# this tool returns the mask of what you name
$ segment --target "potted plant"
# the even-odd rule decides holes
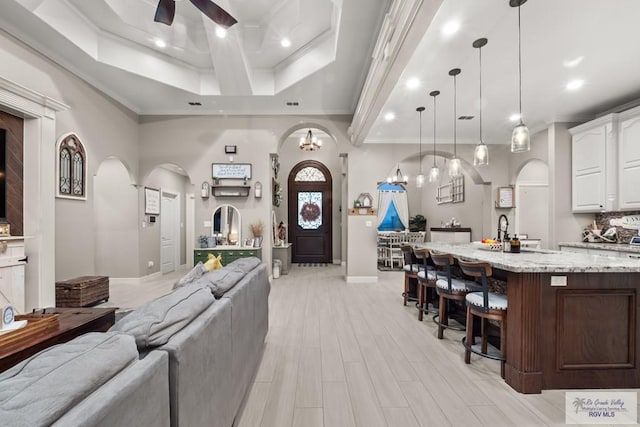
[[[426,231],[426,218],[422,215],[419,214],[409,218],[409,229],[411,232]]]

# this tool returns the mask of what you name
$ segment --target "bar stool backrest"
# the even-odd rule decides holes
[[[448,285],[448,291],[450,292],[452,291],[451,272],[451,267],[454,263],[454,258],[451,254],[445,253],[439,253],[431,252],[430,255],[433,262],[436,266],[443,267],[445,272]],[[436,278],[438,275],[438,270],[436,270]]]
[[[430,256],[430,254],[427,248],[414,248],[414,254],[419,264],[422,264],[423,269],[426,271],[427,269],[427,261]]]
[[[482,286],[483,300],[483,312],[489,312],[489,304],[488,300],[489,290],[487,277],[492,276],[492,268],[490,264],[482,262],[471,262],[458,259],[458,263],[463,273],[474,278],[479,278]]]
[[[403,254],[404,263],[405,267],[407,265],[411,265],[415,264],[414,261],[414,250],[412,246],[404,243],[400,245],[400,248]]]

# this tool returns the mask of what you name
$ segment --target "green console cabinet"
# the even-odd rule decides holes
[[[236,259],[247,257],[257,257],[261,259],[261,248],[250,247],[230,246],[219,246],[212,248],[204,248],[194,249],[194,266],[200,261],[204,263],[208,260],[208,256],[210,253],[217,257],[218,255],[222,255],[221,261],[224,267]]]

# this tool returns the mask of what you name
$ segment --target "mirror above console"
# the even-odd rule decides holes
[[[228,204],[224,204],[217,207],[212,216],[212,235],[216,236],[218,246],[219,245],[236,245],[241,246],[242,239],[241,230],[242,230],[241,217],[239,210],[235,206]]]

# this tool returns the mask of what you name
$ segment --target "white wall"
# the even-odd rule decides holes
[[[112,158],[104,161],[100,166],[94,179],[93,200],[95,247],[95,274],[108,276],[112,278],[127,278],[138,277],[139,273],[138,262],[139,255],[138,246],[138,190],[132,185],[128,171],[119,159]]]
[[[140,239],[139,251],[139,263],[136,277],[152,274],[160,271],[161,258],[161,227],[162,215],[156,217],[156,223],[150,223],[144,211],[144,186],[168,191],[179,194],[178,201],[180,208],[180,236],[178,242],[180,249],[180,265],[184,264],[186,260],[186,241],[185,224],[186,220],[185,205],[185,194],[193,188],[188,178],[162,167],[155,167],[144,180],[139,190],[139,210],[138,219]],[[148,267],[148,261],[153,261],[154,267]],[[145,226],[141,227],[144,220]]]
[[[41,213],[55,216],[55,256],[55,272],[56,281],[95,272],[95,251],[93,201],[93,178],[101,162],[111,156],[123,159],[133,176],[137,175],[138,161],[137,152],[138,128],[137,119],[135,115],[84,82],[0,30],[0,76],[47,96],[61,101],[70,106],[68,110],[56,114],[55,131],[56,137],[72,131],[79,136],[87,151],[88,161],[87,185],[89,198],[85,202],[63,199],[55,199],[55,212]],[[56,161],[52,158],[44,158],[39,160],[51,165]],[[25,163],[25,176],[31,172]],[[50,144],[55,145],[56,141],[51,139]]]

